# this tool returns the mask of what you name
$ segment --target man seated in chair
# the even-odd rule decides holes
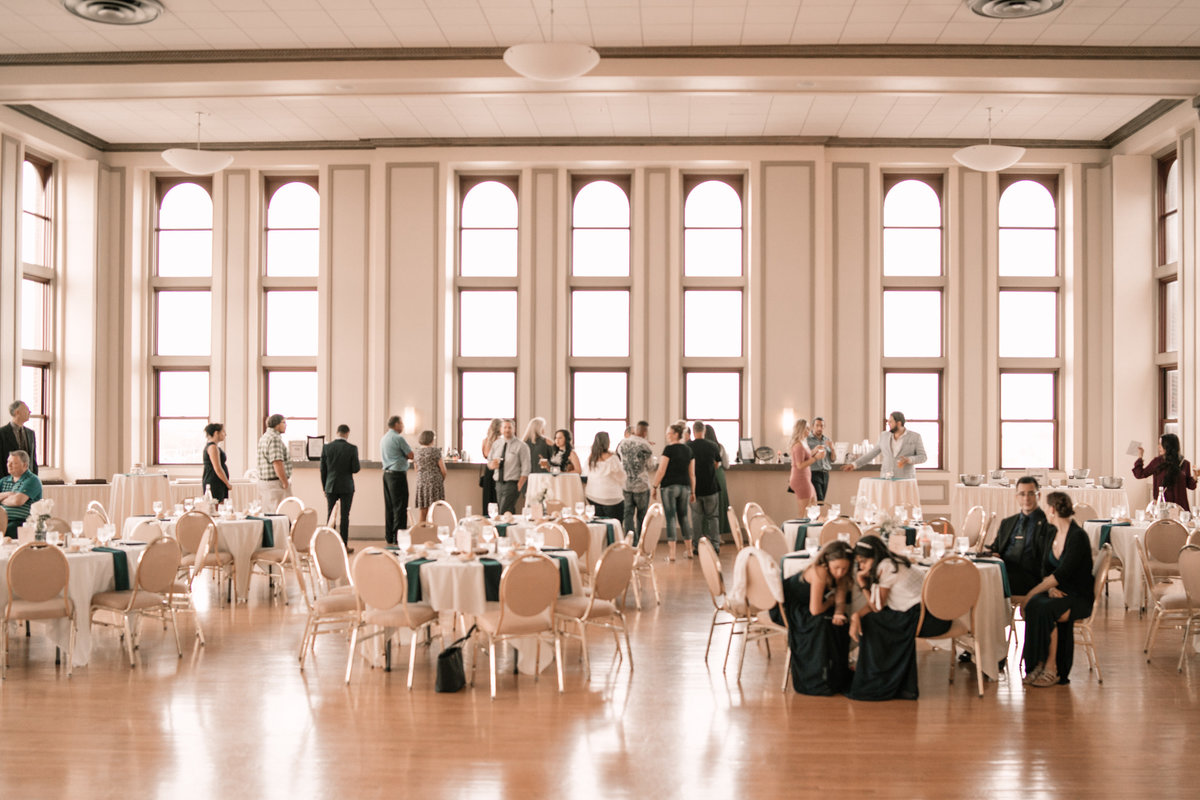
[[[1045,514],[1039,505],[1039,485],[1035,477],[1027,475],[1017,479],[1016,490],[1019,513],[1004,519],[1001,523],[994,541],[987,545],[987,549],[1004,560],[1012,597],[1025,596],[1040,580],[1041,559],[1050,526]]]
[[[30,456],[23,450],[14,450],[9,453],[7,461],[8,474],[0,480],[0,505],[4,506],[9,521],[4,535],[10,538],[17,538],[19,528],[28,518],[33,503],[42,499],[42,485],[37,475],[30,470]]]

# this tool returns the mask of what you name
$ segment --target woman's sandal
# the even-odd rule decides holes
[[[1030,685],[1036,688],[1044,688],[1057,685],[1059,680],[1058,675],[1054,672],[1043,670]]]

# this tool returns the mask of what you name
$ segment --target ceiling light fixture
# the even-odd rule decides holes
[[[600,61],[599,52],[584,43],[554,42],[554,3],[550,2],[550,34],[549,41],[514,45],[506,49],[503,59],[510,68],[525,77],[542,81],[564,81],[579,77],[592,70]]]
[[[211,175],[227,167],[233,162],[234,158],[233,154],[211,151],[200,150],[200,138],[201,118],[204,112],[196,112],[197,141],[195,149],[185,148],[171,148],[162,152],[163,159],[170,165],[182,171],[192,175]]]
[[[968,0],[968,6],[975,13],[981,16],[998,19],[1015,19],[1032,17],[1058,10],[1066,0]]]
[[[968,146],[957,151],[952,155],[957,162],[970,169],[982,172],[996,172],[1012,166],[1022,158],[1025,152],[1025,148],[1012,146],[996,145],[992,143],[992,108],[988,106],[988,140],[987,144]]]
[[[165,10],[160,0],[62,0],[63,6],[71,13],[83,19],[93,22],[116,25],[139,25],[151,22],[158,18]]]

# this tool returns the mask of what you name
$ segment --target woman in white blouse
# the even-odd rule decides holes
[[[609,451],[610,438],[608,433],[601,431],[595,435],[588,460],[588,470],[585,494],[588,500],[596,509],[596,516],[619,520],[624,519],[624,489],[626,482],[626,475],[619,458]]]

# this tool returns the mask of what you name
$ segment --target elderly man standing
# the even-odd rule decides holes
[[[36,436],[33,430],[25,426],[31,415],[27,404],[20,400],[15,400],[8,408],[11,420],[10,424],[0,427],[0,463],[7,463],[8,455],[13,451],[22,450],[29,456],[29,470],[36,475],[38,471],[36,460]]]
[[[265,511],[269,513],[274,512],[285,497],[290,493],[292,466],[287,444],[282,437],[287,428],[286,418],[279,414],[272,414],[267,421],[267,428],[257,444],[257,463],[259,496]]]
[[[409,499],[409,488],[406,474],[411,465],[412,450],[402,435],[404,431],[404,422],[400,416],[394,415],[388,419],[387,430],[381,439],[380,448],[383,471],[383,484],[385,508],[385,537],[387,544],[395,544],[397,540],[397,530],[409,528],[407,514]]]
[[[14,450],[8,455],[7,464],[8,475],[0,479],[0,502],[8,516],[8,523],[4,535],[10,538],[17,538],[17,530],[28,518],[32,504],[42,499],[42,485],[40,479],[30,468],[30,457],[24,450]]]
[[[525,485],[531,470],[531,463],[530,449],[524,441],[516,439],[514,435],[515,426],[512,420],[503,420],[501,428],[501,437],[494,442],[490,451],[491,459],[488,463],[488,468],[494,470],[499,513],[515,513],[518,495]]]

